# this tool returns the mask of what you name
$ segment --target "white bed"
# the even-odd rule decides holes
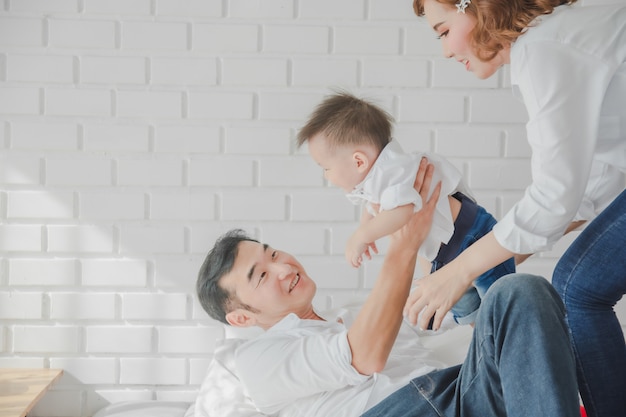
[[[165,401],[145,401],[127,402],[112,404],[98,411],[93,417],[257,417],[261,416],[246,399],[229,367],[232,360],[232,353],[237,344],[242,342],[249,334],[231,330],[226,339],[220,344],[216,350],[214,359],[207,371],[207,375],[200,389],[197,402],[192,403]],[[471,337],[472,330],[471,326],[460,326],[436,335],[421,337],[423,345],[432,349],[432,358],[449,365],[461,363],[465,357]],[[196,413],[196,404],[198,404],[198,413]]]

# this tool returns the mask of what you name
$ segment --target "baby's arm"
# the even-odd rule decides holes
[[[359,267],[362,261],[362,256],[365,252],[369,259],[370,257],[368,249],[378,239],[394,232],[404,225],[408,220],[414,211],[414,204],[408,204],[389,210],[380,211],[376,216],[363,217],[360,225],[356,231],[351,235],[346,246],[345,256],[349,263],[355,267]],[[371,247],[376,251],[375,245]]]

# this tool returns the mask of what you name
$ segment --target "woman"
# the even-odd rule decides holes
[[[522,198],[489,233],[445,267],[421,280],[408,300],[404,311],[410,321],[425,328],[434,315],[434,328],[438,328],[445,314],[478,275],[512,256],[526,255],[550,248],[569,228],[593,219],[559,261],[551,280],[566,304],[573,347],[577,358],[579,389],[589,416],[626,416],[626,349],[623,332],[612,308],[626,292],[626,197],[623,174],[626,170],[626,4],[575,8],[565,0],[414,0],[415,14],[425,17],[442,42],[445,56],[455,59],[481,79],[491,77],[503,64],[510,64],[511,82],[515,93],[523,99],[529,116],[527,135],[532,151],[531,165],[533,181]]]

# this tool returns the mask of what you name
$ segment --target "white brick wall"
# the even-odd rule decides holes
[[[441,47],[426,22],[413,16],[410,3],[403,0],[224,0],[10,0],[0,2],[0,230],[0,367],[60,367],[66,374],[30,414],[35,417],[88,417],[111,401],[157,399],[192,401],[223,329],[202,311],[193,291],[197,270],[216,237],[232,227],[242,227],[258,238],[296,254],[318,281],[317,306],[328,307],[368,292],[382,263],[380,255],[357,271],[347,266],[342,249],[358,218],[358,209],[346,201],[340,190],[327,186],[305,149],[295,149],[294,138],[305,117],[332,87],[342,87],[373,99],[393,114],[398,122],[395,133],[407,150],[441,152],[464,172],[483,205],[500,217],[512,206],[530,180],[524,107],[512,97],[506,72],[480,82],[452,61],[441,58]],[[548,276],[570,238],[551,251],[530,259],[522,269]]]

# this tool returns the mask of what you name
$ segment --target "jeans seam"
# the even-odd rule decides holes
[[[431,407],[436,413],[439,417],[445,417],[445,416],[436,406],[430,399],[427,394],[425,390],[415,384],[414,381],[410,381],[413,386],[417,391]],[[430,381],[430,376],[428,376],[428,377]]]

